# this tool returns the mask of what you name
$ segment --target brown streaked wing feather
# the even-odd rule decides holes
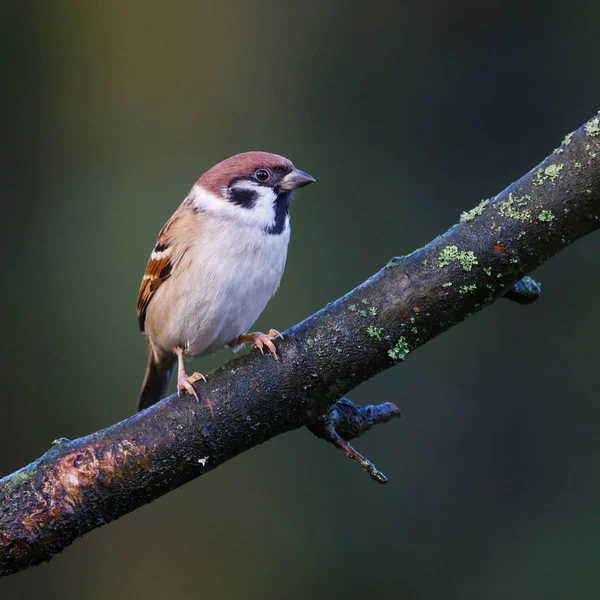
[[[137,313],[140,330],[144,333],[146,314],[149,304],[159,288],[171,275],[188,248],[189,232],[191,228],[189,221],[197,218],[188,202],[184,202],[173,215],[159,233],[157,242],[148,261],[138,294],[137,303]]]

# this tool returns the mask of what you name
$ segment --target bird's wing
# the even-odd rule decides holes
[[[184,202],[167,222],[159,233],[157,241],[148,261],[138,294],[137,303],[137,312],[140,330],[144,333],[146,315],[149,304],[159,288],[172,274],[189,248],[195,226],[195,222],[198,218],[189,202]]]

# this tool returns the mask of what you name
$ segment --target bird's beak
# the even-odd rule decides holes
[[[280,183],[280,189],[287,191],[291,191],[305,186],[316,181],[312,176],[298,169],[293,169],[290,173],[283,178]]]

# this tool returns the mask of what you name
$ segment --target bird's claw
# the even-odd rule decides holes
[[[206,382],[205,376],[200,373],[196,372],[190,376],[186,376],[185,372],[181,372],[178,374],[177,385],[178,394],[181,395],[181,392],[186,392],[190,395],[194,396],[198,402],[199,401],[198,396],[192,384],[202,380]]]
[[[241,336],[238,340],[242,342],[247,341],[251,341],[253,347],[258,349],[263,355],[265,346],[276,361],[279,360],[276,347],[272,340],[279,338],[283,339],[283,335],[278,331],[274,329],[270,329],[268,334],[257,332]]]

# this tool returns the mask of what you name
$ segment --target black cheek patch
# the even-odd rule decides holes
[[[250,209],[254,207],[258,199],[258,195],[256,191],[247,189],[238,189],[234,188],[230,190],[229,201],[244,208]]]

